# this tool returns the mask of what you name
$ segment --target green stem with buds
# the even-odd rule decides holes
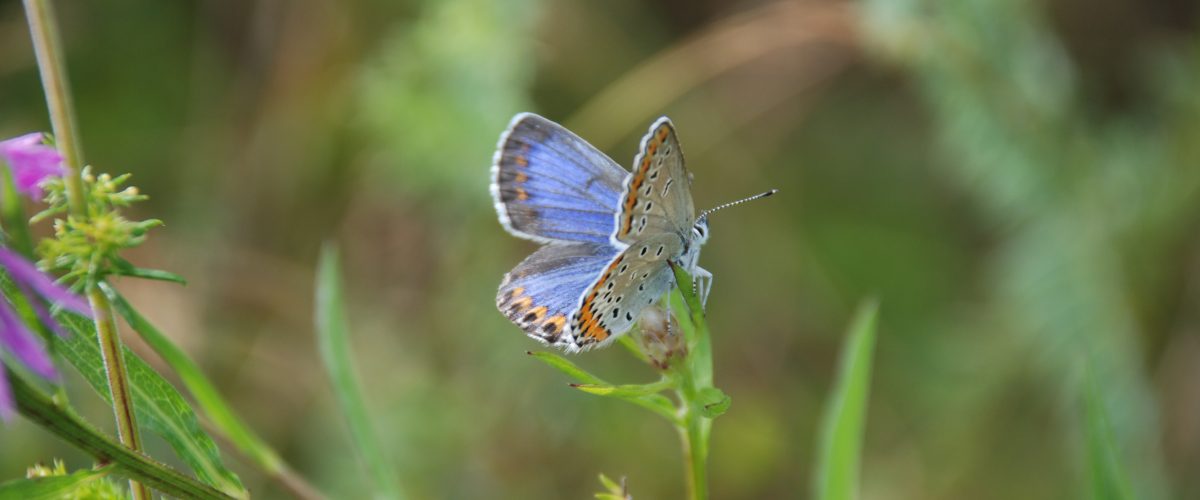
[[[26,12],[58,150],[64,156],[64,180],[68,194],[70,214],[75,217],[88,217],[80,172],[82,167],[82,151],[78,139],[77,128],[54,13],[48,0],[24,0]],[[105,364],[120,441],[131,450],[140,452],[141,446],[123,359],[121,345],[112,308],[104,294],[93,285],[89,285],[88,295]],[[145,485],[131,479],[130,486],[134,500],[151,499],[151,493]]]

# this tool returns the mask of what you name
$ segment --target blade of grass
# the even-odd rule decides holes
[[[1090,363],[1085,368],[1084,406],[1085,410],[1085,425],[1087,436],[1087,451],[1093,499],[1100,500],[1125,500],[1134,498],[1128,477],[1121,463],[1117,446],[1114,440],[1107,413]]]
[[[819,434],[819,447],[817,451],[814,499],[822,500],[848,500],[857,498],[861,453],[870,385],[870,380],[878,306],[872,299],[860,305],[848,333],[843,349],[838,377],[828,402]]]
[[[374,484],[374,491],[378,497],[396,499],[403,497],[393,475],[395,468],[379,446],[379,442],[371,424],[363,398],[360,383],[354,369],[348,337],[348,322],[345,314],[338,252],[332,244],[326,244],[321,251],[317,271],[315,320],[318,346],[322,360],[332,383],[341,411],[346,419],[358,452],[369,470]]]

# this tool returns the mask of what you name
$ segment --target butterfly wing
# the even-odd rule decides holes
[[[491,191],[501,223],[511,234],[543,243],[559,241],[609,242],[613,232],[614,216],[628,172],[590,144],[556,123],[533,113],[522,113],[515,116],[499,141],[493,162]]]
[[[686,234],[695,218],[695,211],[690,191],[691,179],[684,165],[684,159],[672,122],[666,117],[661,117],[653,124],[641,143],[640,150],[634,161],[634,171],[624,182],[619,212],[616,217],[612,241],[633,245],[648,235],[667,233]]]
[[[642,310],[657,301],[675,281],[666,260],[676,258],[682,253],[682,241],[677,234],[660,234],[640,241],[625,249],[611,260],[579,300],[579,307],[571,317],[570,338],[566,346],[568,350],[577,351],[602,346],[628,331]]]
[[[607,243],[547,244],[529,256],[504,277],[497,295],[497,306],[508,318],[533,338],[551,344],[561,344],[572,336],[566,334],[569,326],[568,319],[579,304],[579,299],[618,251]]]

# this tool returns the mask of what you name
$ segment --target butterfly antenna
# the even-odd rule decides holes
[[[703,219],[708,215],[719,210],[738,205],[748,202],[768,197],[778,192],[778,189],[771,189],[771,190],[752,196],[720,205],[716,207],[704,210],[698,218],[699,219]]]

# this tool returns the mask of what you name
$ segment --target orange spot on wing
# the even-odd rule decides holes
[[[534,315],[534,318],[529,322],[534,322],[538,321],[546,314],[547,310],[547,306],[539,306],[529,311],[525,316]]]
[[[565,325],[566,321],[565,315],[559,314],[546,319],[543,323],[543,326],[548,325],[552,325],[554,329],[553,333],[557,333],[562,331]]]
[[[528,179],[528,175],[527,175],[523,172],[517,172],[516,176],[515,177],[515,181],[519,183],[523,183],[527,181]]]
[[[525,167],[528,166],[528,162],[527,158],[523,155],[518,156],[514,157],[514,161],[517,165],[521,167]]]
[[[610,335],[604,328],[599,325],[599,317],[593,314],[591,306],[600,292],[600,287],[604,285],[612,274],[614,269],[620,264],[624,257],[623,255],[616,258],[609,266],[588,295],[581,304],[577,330],[581,332],[584,337],[592,337],[602,341]]]
[[[517,197],[518,200],[523,201],[528,200],[529,196],[525,189],[517,187],[515,191],[516,191]]]
[[[527,296],[514,301],[509,307],[510,310],[515,310],[519,312],[523,312],[527,309],[532,305],[532,298]]]
[[[608,332],[603,328],[602,328],[597,325],[592,325],[594,326],[584,333],[584,338],[593,338],[597,342],[604,340],[610,336]]]

